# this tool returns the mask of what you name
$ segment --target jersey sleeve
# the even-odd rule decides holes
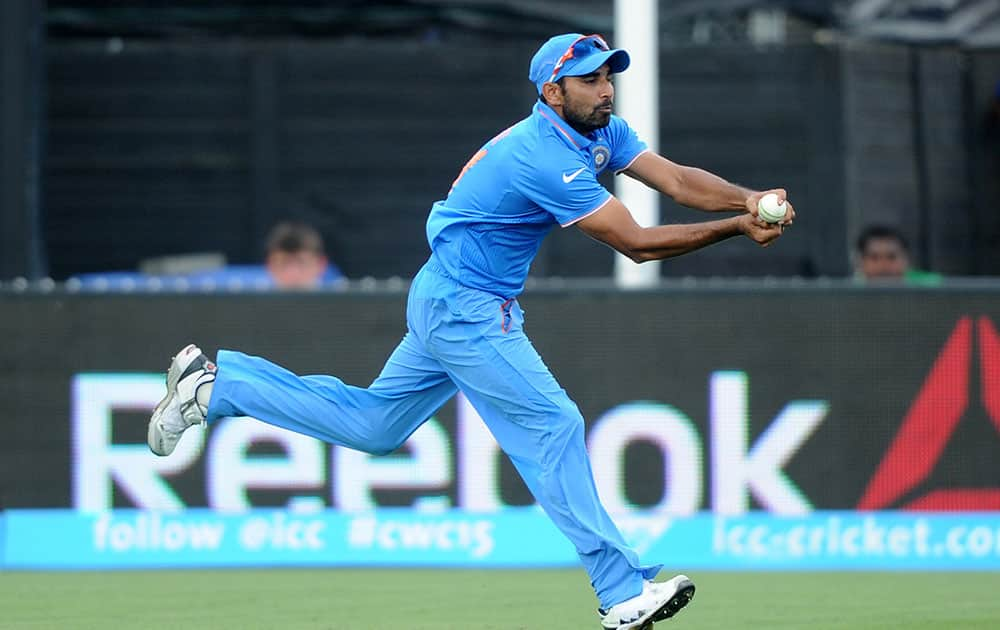
[[[530,200],[552,215],[561,226],[566,227],[576,222],[604,206],[613,195],[601,185],[591,167],[581,158],[574,155],[573,159],[547,161],[542,165],[533,165],[524,169],[518,178],[520,191]]]
[[[612,116],[608,128],[608,139],[611,146],[611,158],[608,166],[616,173],[626,168],[642,153],[648,148],[645,142],[639,139],[637,134],[623,118]]]

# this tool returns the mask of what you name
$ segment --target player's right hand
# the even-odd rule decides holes
[[[752,214],[744,214],[739,217],[741,227],[743,234],[763,247],[767,247],[775,240],[783,234],[784,226],[780,223],[769,224],[762,221]]]

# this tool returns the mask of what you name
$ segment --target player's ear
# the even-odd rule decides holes
[[[563,94],[561,86],[559,84],[552,82],[543,84],[542,89],[542,95],[546,103],[551,107],[563,105]]]

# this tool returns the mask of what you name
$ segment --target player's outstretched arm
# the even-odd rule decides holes
[[[654,189],[669,196],[681,205],[705,211],[724,211],[747,212],[756,216],[758,202],[762,196],[774,191],[782,202],[786,200],[786,191],[782,189],[773,189],[762,191],[753,191],[729,182],[718,176],[702,169],[677,164],[651,151],[647,151],[636,158],[624,173]],[[794,217],[794,211],[788,202],[789,211],[782,223],[790,225]]]
[[[783,227],[779,224],[765,224],[749,213],[718,220],[692,224],[664,225],[643,228],[637,224],[630,212],[617,198],[612,197],[601,209],[576,223],[578,227],[591,237],[605,243],[636,262],[642,262],[673,257],[693,251],[737,235],[743,234],[763,246],[767,246],[782,234]]]

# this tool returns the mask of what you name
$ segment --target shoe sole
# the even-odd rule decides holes
[[[171,400],[176,394],[178,384],[182,375],[193,359],[188,361],[183,365],[176,359],[188,355],[190,349],[194,348],[198,354],[193,354],[195,358],[201,354],[200,350],[193,344],[189,344],[172,358],[166,377],[166,387],[167,393],[154,409],[147,430],[147,444],[152,452],[163,457],[170,454],[166,452],[162,452],[155,447],[159,444],[159,440],[155,438],[154,433],[160,431],[157,427],[160,416],[166,408]]]
[[[648,630],[652,628],[653,623],[671,618],[689,603],[693,599],[695,592],[695,586],[691,580],[685,580],[680,582],[679,588],[672,598],[652,616],[647,625],[641,627],[640,630]]]
[[[652,630],[654,623],[668,619],[672,617],[689,603],[694,598],[695,586],[689,578],[681,581],[674,595],[645,619],[618,626],[618,630]]]

